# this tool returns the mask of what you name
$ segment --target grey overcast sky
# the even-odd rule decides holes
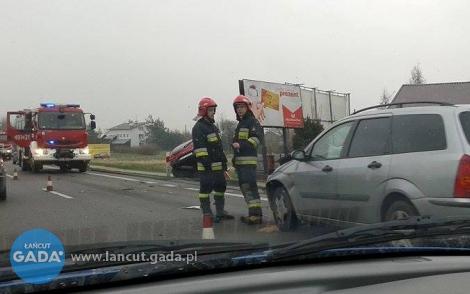
[[[384,89],[393,94],[409,80],[411,68],[419,63],[427,83],[470,81],[470,1],[348,0],[341,1],[327,0],[244,0],[240,1],[208,0],[181,1],[177,0],[76,0],[30,0],[0,0],[0,112],[37,106],[41,102],[80,103],[85,110],[96,114],[98,127],[104,130],[129,119],[142,121],[150,114],[163,120],[168,128],[182,130],[192,128],[198,101],[205,96],[211,97],[219,104],[218,115],[230,119],[235,119],[231,103],[238,93],[238,79],[248,79],[281,83],[302,83],[308,86],[351,94],[351,110],[377,104]]]

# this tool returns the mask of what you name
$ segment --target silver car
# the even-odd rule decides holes
[[[411,107],[405,103],[389,105],[380,109],[367,108],[337,122],[318,136],[303,150],[297,150],[291,153],[292,160],[277,168],[267,179],[267,193],[275,221],[280,230],[286,231],[295,230],[301,220],[343,227],[349,227],[367,223],[374,223],[398,219],[415,215],[431,215],[446,216],[470,214],[470,105],[453,105],[445,103],[435,105],[415,103]]]

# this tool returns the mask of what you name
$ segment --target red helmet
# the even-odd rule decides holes
[[[213,99],[206,97],[200,100],[198,107],[198,116],[206,116],[208,107],[217,107],[217,105]]]
[[[242,95],[238,95],[234,100],[233,104],[235,112],[236,112],[236,104],[243,103],[247,106],[248,110],[248,111],[252,111],[252,104],[251,102],[246,96]]]

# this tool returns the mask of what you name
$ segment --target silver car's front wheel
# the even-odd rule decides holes
[[[281,231],[292,231],[296,229],[298,225],[299,221],[296,215],[289,195],[287,191],[284,187],[278,187],[275,191],[272,198],[270,198],[270,202],[276,224]]]

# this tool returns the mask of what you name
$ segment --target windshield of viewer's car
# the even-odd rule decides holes
[[[80,277],[89,285],[113,278],[127,279],[164,272],[171,277],[188,268],[204,273],[208,262],[222,261],[214,268],[235,268],[244,256],[256,256],[256,263],[275,263],[281,258],[315,258],[319,250],[377,246],[387,252],[393,248],[468,248],[469,238],[455,222],[446,223],[445,219],[470,216],[470,2],[466,0],[445,1],[365,0],[348,1],[308,0],[250,0],[228,1],[212,0],[14,1],[0,0],[0,144],[9,143],[0,149],[0,292],[17,289],[7,282],[24,285],[23,291],[70,286],[63,281]],[[425,239],[404,233],[392,222],[403,221],[431,224]],[[347,231],[342,239],[328,234],[361,226],[365,231]],[[128,269],[138,265],[147,265],[150,272]],[[413,223],[407,223],[406,232],[419,232]]]

